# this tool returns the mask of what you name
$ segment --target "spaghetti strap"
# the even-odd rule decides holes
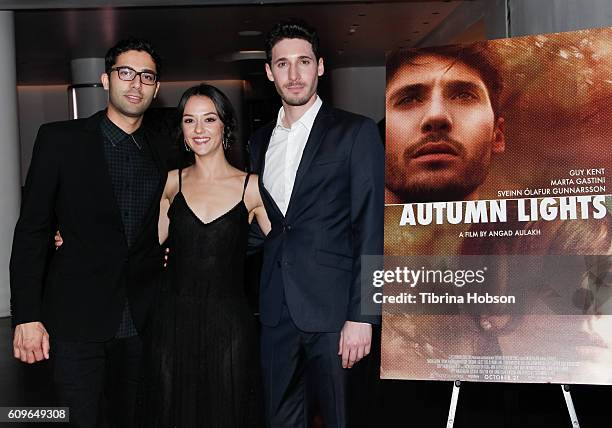
[[[243,202],[245,194],[249,179],[249,178],[251,174],[249,173],[248,172],[245,178],[244,187],[242,195],[242,199],[241,199]]]
[[[182,190],[182,169],[179,169],[178,171],[179,187],[179,192],[183,191]]]

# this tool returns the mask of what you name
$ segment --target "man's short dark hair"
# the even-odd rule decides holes
[[[270,64],[272,60],[272,49],[277,43],[284,39],[302,39],[310,43],[316,60],[320,59],[319,48],[319,39],[316,30],[303,20],[292,18],[278,23],[273,27],[267,35],[265,45],[267,61]]]
[[[467,45],[458,45],[438,46],[415,49],[409,49],[397,50],[391,53],[387,58],[387,82],[391,81],[402,66],[409,64],[415,64],[415,60],[419,57],[430,55],[436,55],[454,60],[449,67],[458,62],[464,64],[478,73],[487,89],[493,111],[496,118],[499,117],[500,103],[500,97],[503,86],[503,82],[501,74],[498,69],[493,58],[493,53],[489,51],[484,43],[476,43]]]
[[[108,75],[116,63],[117,57],[123,53],[130,51],[140,51],[148,53],[152,58],[156,67],[156,73],[159,79],[162,63],[160,55],[156,52],[151,43],[143,39],[131,38],[121,40],[108,50],[105,57],[105,71]]]

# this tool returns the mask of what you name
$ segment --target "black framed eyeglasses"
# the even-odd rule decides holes
[[[154,85],[157,81],[157,74],[153,72],[149,71],[144,71],[138,72],[130,67],[126,66],[118,67],[111,68],[110,72],[116,71],[120,80],[126,81],[130,81],[134,80],[136,76],[140,76],[140,80],[142,84],[147,85]]]

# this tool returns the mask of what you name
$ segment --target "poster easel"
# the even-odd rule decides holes
[[[570,418],[572,428],[578,428],[580,427],[570,392],[570,385],[561,385],[562,390]]]
[[[455,418],[455,414],[457,406],[459,393],[461,384],[461,381],[457,380],[453,384],[453,388],[447,421],[446,428],[453,428]]]
[[[447,421],[446,428],[453,428],[454,423],[461,383],[460,379],[453,382],[453,388]],[[563,393],[571,423],[571,428],[580,428],[580,427],[576,412],[574,407],[569,385],[561,385],[562,393]]]

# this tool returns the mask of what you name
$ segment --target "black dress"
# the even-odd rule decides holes
[[[146,347],[144,399],[140,419],[143,427],[202,427],[237,428],[259,426],[261,421],[259,372],[258,332],[255,318],[247,300],[244,288],[244,269],[249,226],[247,209],[244,203],[244,191],[240,202],[224,214],[209,223],[202,222],[190,208],[182,192],[181,170],[179,172],[179,190],[168,211],[171,254],[160,294],[160,298],[151,323]],[[243,185],[245,190],[249,178],[248,174]]]

